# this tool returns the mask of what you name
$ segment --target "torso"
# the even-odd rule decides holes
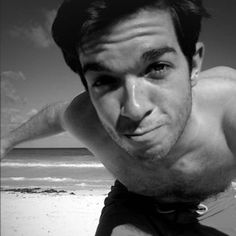
[[[226,139],[222,125],[222,118],[224,111],[224,99],[227,99],[227,89],[229,89],[228,81],[224,79],[225,73],[230,74],[232,71],[225,68],[216,68],[202,73],[197,84],[193,89],[193,108],[192,115],[196,122],[197,126],[194,133],[190,132],[192,137],[187,133],[181,137],[180,146],[184,151],[182,156],[169,165],[161,162],[157,162],[151,167],[135,160],[131,157],[112,140],[101,125],[87,93],[81,94],[75,99],[68,112],[67,118],[67,122],[68,129],[90,149],[101,161],[107,169],[131,191],[141,194],[155,196],[162,201],[200,201],[225,190],[227,187],[236,176],[236,155],[230,148]],[[186,142],[189,146],[184,146]],[[77,111],[80,111],[78,115]]]

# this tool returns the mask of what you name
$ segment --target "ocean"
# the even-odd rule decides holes
[[[84,189],[109,189],[114,182],[114,178],[112,176],[104,167],[101,162],[85,148],[14,148],[1,162],[1,189],[8,189],[25,188],[30,189],[34,188],[51,189],[55,189],[69,191],[74,191]],[[236,190],[236,181],[234,181],[233,186]]]
[[[95,189],[104,188],[109,189],[114,182],[114,178],[112,176],[104,167],[87,149],[83,148],[14,148],[1,163],[1,189],[10,189],[23,188],[32,189],[30,188],[55,189],[69,191],[74,191],[82,189]]]

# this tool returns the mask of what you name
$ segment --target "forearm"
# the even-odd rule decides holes
[[[45,137],[57,134],[64,131],[64,130],[61,117],[64,109],[65,109],[66,105],[66,103],[56,103],[49,105],[41,110],[41,111],[32,117],[27,121],[21,125],[17,128],[8,133],[4,138],[7,143],[7,145],[12,147],[23,142],[36,139]]]

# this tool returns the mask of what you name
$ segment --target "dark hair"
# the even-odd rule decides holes
[[[202,17],[208,17],[209,15],[202,4],[202,0],[85,0],[81,1],[77,0],[64,0],[64,1],[59,9],[55,20],[52,27],[52,32],[54,40],[61,49],[65,60],[68,66],[75,72],[79,74],[84,85],[87,89],[86,81],[83,74],[77,51],[78,47],[85,36],[90,36],[99,31],[108,27],[125,17],[135,13],[139,10],[145,8],[154,8],[169,10],[173,21],[178,41],[183,52],[187,59],[190,69],[192,66],[192,58],[195,52],[195,46],[200,34]]]

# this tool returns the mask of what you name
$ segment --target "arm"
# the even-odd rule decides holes
[[[220,119],[224,136],[227,143],[228,147],[232,153],[235,157],[235,165],[236,163],[236,70],[232,68],[228,67],[220,66],[221,67],[216,67],[208,70],[201,73],[202,82],[205,82],[205,87],[208,88],[204,90],[205,96],[210,103],[202,103],[201,106],[206,105],[206,110],[213,109],[214,114],[220,114]]]
[[[148,233],[149,232],[145,232],[142,230],[133,225],[129,224],[123,224],[125,225],[120,225],[115,227],[112,232],[111,236],[128,236],[126,235],[133,236],[149,236],[153,235]]]
[[[231,102],[231,109],[228,109],[225,114],[224,121],[224,129],[227,142],[229,147],[236,159],[236,95],[234,99],[232,97],[230,104]],[[235,163],[236,165],[236,160]]]
[[[235,157],[236,158],[236,70],[234,70],[234,75],[235,76],[231,77],[230,84],[230,88],[228,93],[226,93],[228,97],[227,103],[225,105],[223,120],[223,127],[226,138],[226,140],[230,149]],[[236,162],[236,160],[235,159],[235,164]]]
[[[1,138],[1,159],[15,146],[23,142],[36,139],[45,137],[57,134],[61,132],[65,131],[64,120],[64,114],[67,107],[69,103],[63,102],[59,102],[47,106],[27,121]]]

